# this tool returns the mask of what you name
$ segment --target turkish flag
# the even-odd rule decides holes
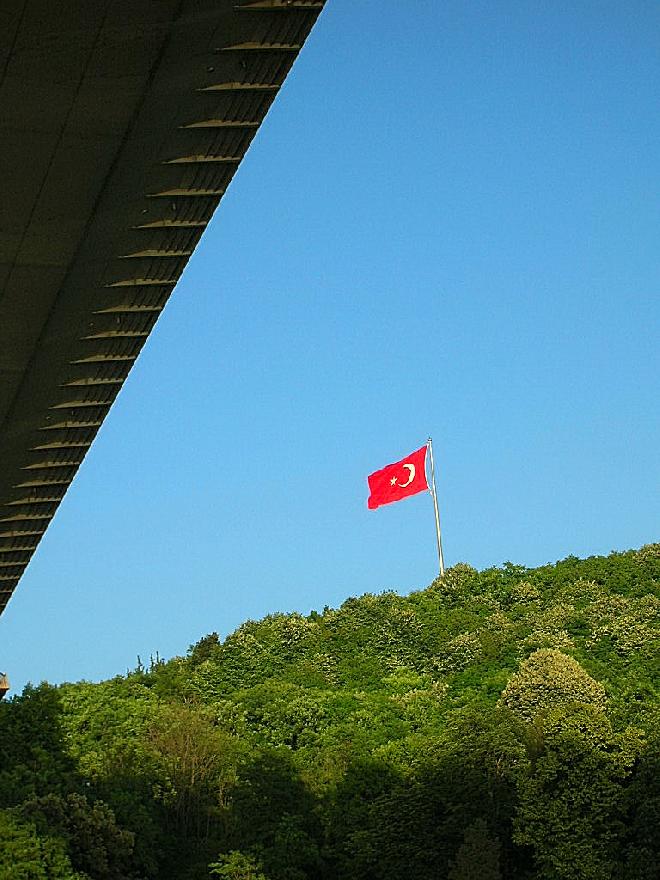
[[[425,468],[427,445],[398,462],[390,464],[368,476],[370,495],[367,502],[369,509],[374,509],[380,506],[394,502],[428,489]]]

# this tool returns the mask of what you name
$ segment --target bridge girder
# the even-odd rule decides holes
[[[111,0],[24,0],[0,0],[0,614],[6,605],[84,457],[323,6],[324,0]]]

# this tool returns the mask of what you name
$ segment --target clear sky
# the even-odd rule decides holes
[[[276,612],[337,606],[348,596],[391,589],[405,592],[427,586],[437,571],[432,501],[426,494],[368,512],[366,474],[434,439],[446,561],[484,567],[509,560],[532,566],[566,557],[606,553],[660,540],[659,449],[660,444],[658,291],[660,283],[660,7],[655,0],[487,0],[330,0],[0,622],[1,663],[19,689],[26,681],[96,679],[124,672],[157,651],[172,657],[212,630],[225,635],[245,620]]]

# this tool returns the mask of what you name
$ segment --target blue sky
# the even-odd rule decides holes
[[[607,553],[658,540],[660,424],[658,390],[660,7],[654,2],[476,2],[330,0],[2,619],[2,663],[14,683],[109,678],[157,652],[169,658],[214,629],[224,636],[245,620],[277,611],[320,609],[360,593],[423,588],[435,577],[437,564],[432,503],[428,494],[368,512],[366,474],[434,439],[446,562],[466,561],[480,568],[510,560],[532,566],[568,556]]]

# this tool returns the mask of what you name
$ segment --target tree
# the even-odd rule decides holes
[[[456,858],[449,871],[448,880],[501,880],[501,873],[499,865],[500,845],[498,840],[490,834],[487,824],[484,819],[478,819],[465,830],[464,841],[459,848]]]
[[[244,854],[239,851],[231,851],[230,853],[221,855],[218,861],[209,865],[211,876],[225,878],[225,880],[269,880],[262,872],[260,863],[251,856]]]
[[[87,880],[82,876],[75,873],[67,856],[64,841],[49,836],[43,837],[38,835],[34,825],[21,821],[8,811],[0,811],[0,877],[4,880]]]
[[[596,681],[572,658],[555,649],[540,649],[531,654],[521,665],[518,673],[513,674],[502,693],[500,702],[523,720],[530,721],[541,711],[568,704],[575,703],[587,704],[599,710],[604,710],[606,701],[604,687]]]
[[[112,810],[100,801],[90,804],[84,796],[70,793],[66,798],[56,795],[48,795],[28,800],[21,808],[21,814],[31,821],[42,834],[56,834],[58,838],[66,841],[69,858],[76,869],[97,880],[125,880],[130,868],[134,842],[134,834],[118,827]]]
[[[580,708],[556,708],[538,719],[530,772],[520,779],[518,787],[519,803],[514,828],[514,842],[532,847],[540,877],[556,880],[604,880],[622,875],[618,861],[624,831],[625,791],[624,782],[630,774],[641,743],[635,731],[615,735],[606,717],[587,705]]]
[[[231,847],[242,852],[258,851],[265,871],[272,880],[305,880],[318,875],[320,862],[319,852],[322,833],[316,807],[316,800],[301,779],[290,751],[284,748],[265,750],[249,765],[244,767],[237,785],[233,792],[229,825],[229,837]]]
[[[627,813],[625,820],[627,830],[625,852],[625,866],[622,876],[623,880],[658,880],[660,861],[660,711],[656,710],[651,715],[650,721],[656,730],[649,738],[637,763],[630,784],[626,789]]]
[[[208,836],[213,812],[224,805],[227,790],[235,779],[237,748],[233,738],[212,724],[207,712],[183,705],[173,704],[162,709],[150,729],[150,741],[157,754],[163,775],[162,798],[172,810],[176,829],[179,834],[200,838]]]

